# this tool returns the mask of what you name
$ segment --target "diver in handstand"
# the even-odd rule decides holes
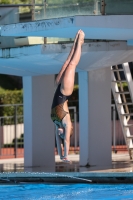
[[[60,159],[65,162],[71,163],[70,159],[69,161],[68,159],[68,155],[70,143],[70,136],[72,133],[72,125],[69,112],[68,105],[68,99],[71,94],[72,94],[74,86],[75,72],[77,64],[78,65],[81,55],[81,48],[84,41],[85,33],[81,30],[79,30],[75,37],[75,39],[71,50],[67,59],[61,69],[55,80],[55,84],[57,88],[54,95],[51,111],[51,118],[54,123],[56,127],[56,138],[58,153],[60,155]],[[64,155],[63,153],[63,149],[62,138],[64,141]]]

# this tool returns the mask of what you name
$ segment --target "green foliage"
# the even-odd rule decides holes
[[[14,2],[12,3],[17,4],[30,4],[31,2],[31,0],[14,0]]]
[[[94,0],[46,0],[47,4],[69,4],[67,3],[71,4],[78,3],[83,3],[94,2]],[[9,0],[0,0],[0,3],[3,4],[12,4],[10,3],[17,4],[24,3],[25,4],[33,2],[30,0],[13,0],[15,1]],[[44,1],[42,0],[37,0],[34,2],[42,4]]]
[[[67,4],[65,5],[70,4],[81,3],[94,2],[94,0],[47,0],[47,3],[50,4]]]
[[[8,148],[15,147],[15,142],[17,144],[17,148],[23,148],[24,146],[24,134],[22,133],[20,137],[20,138],[13,139],[12,143],[8,143],[3,145],[4,148]]]
[[[9,0],[0,0],[0,4],[11,4],[11,1]]]
[[[0,0],[0,3],[3,4],[19,4],[23,3],[24,4],[31,3],[31,0],[12,0],[14,1],[10,0]]]
[[[12,91],[8,90],[0,90],[0,105],[15,104],[23,104],[23,91],[21,90],[16,90]],[[0,107],[0,116],[4,116],[8,117],[10,116],[15,116],[15,112],[17,111],[17,115],[23,115],[23,106],[18,106],[16,109],[14,105],[11,106],[8,106]],[[4,119],[3,118],[2,125],[9,124],[14,124],[15,118],[13,117],[12,118],[8,118]],[[18,123],[22,123],[22,119],[24,118],[21,117],[19,118],[18,119]]]
[[[70,97],[69,101],[77,101],[78,99],[78,87],[79,89],[78,85],[75,85],[74,88],[72,95]]]
[[[21,90],[12,90],[14,91],[10,90],[4,90],[0,92],[0,104],[22,104],[23,102],[23,91]]]
[[[122,83],[123,92],[124,91],[128,91],[128,85],[125,81],[124,83]],[[121,84],[119,83],[117,84],[120,91],[121,91],[120,86]]]

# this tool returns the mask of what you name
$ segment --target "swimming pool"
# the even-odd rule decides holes
[[[22,183],[18,183],[20,184],[10,185],[0,185],[0,200],[53,200],[60,199],[67,200],[65,199],[82,200],[92,200],[96,199],[103,200],[129,200],[133,199],[133,185],[131,184],[44,184],[36,183],[32,184]]]

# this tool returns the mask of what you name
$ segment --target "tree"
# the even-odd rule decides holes
[[[1,0],[0,3],[1,4],[10,4],[12,2],[9,0]]]

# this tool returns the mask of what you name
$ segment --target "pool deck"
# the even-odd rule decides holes
[[[55,156],[55,159],[56,163],[55,168],[50,168],[35,166],[37,167],[24,167],[24,160],[23,158],[11,159],[1,159],[0,162],[0,183],[7,182],[9,183],[9,180],[27,181],[29,182],[33,181],[54,182],[89,182],[90,179],[94,183],[133,183],[133,160],[130,160],[129,156],[127,152],[116,153],[112,153],[112,165],[110,166],[103,166],[95,167],[97,166],[85,167],[80,167],[79,164],[79,155],[74,155],[76,154],[69,155],[69,159],[71,159],[72,163],[73,164],[68,164],[64,163],[60,160],[58,155]]]

